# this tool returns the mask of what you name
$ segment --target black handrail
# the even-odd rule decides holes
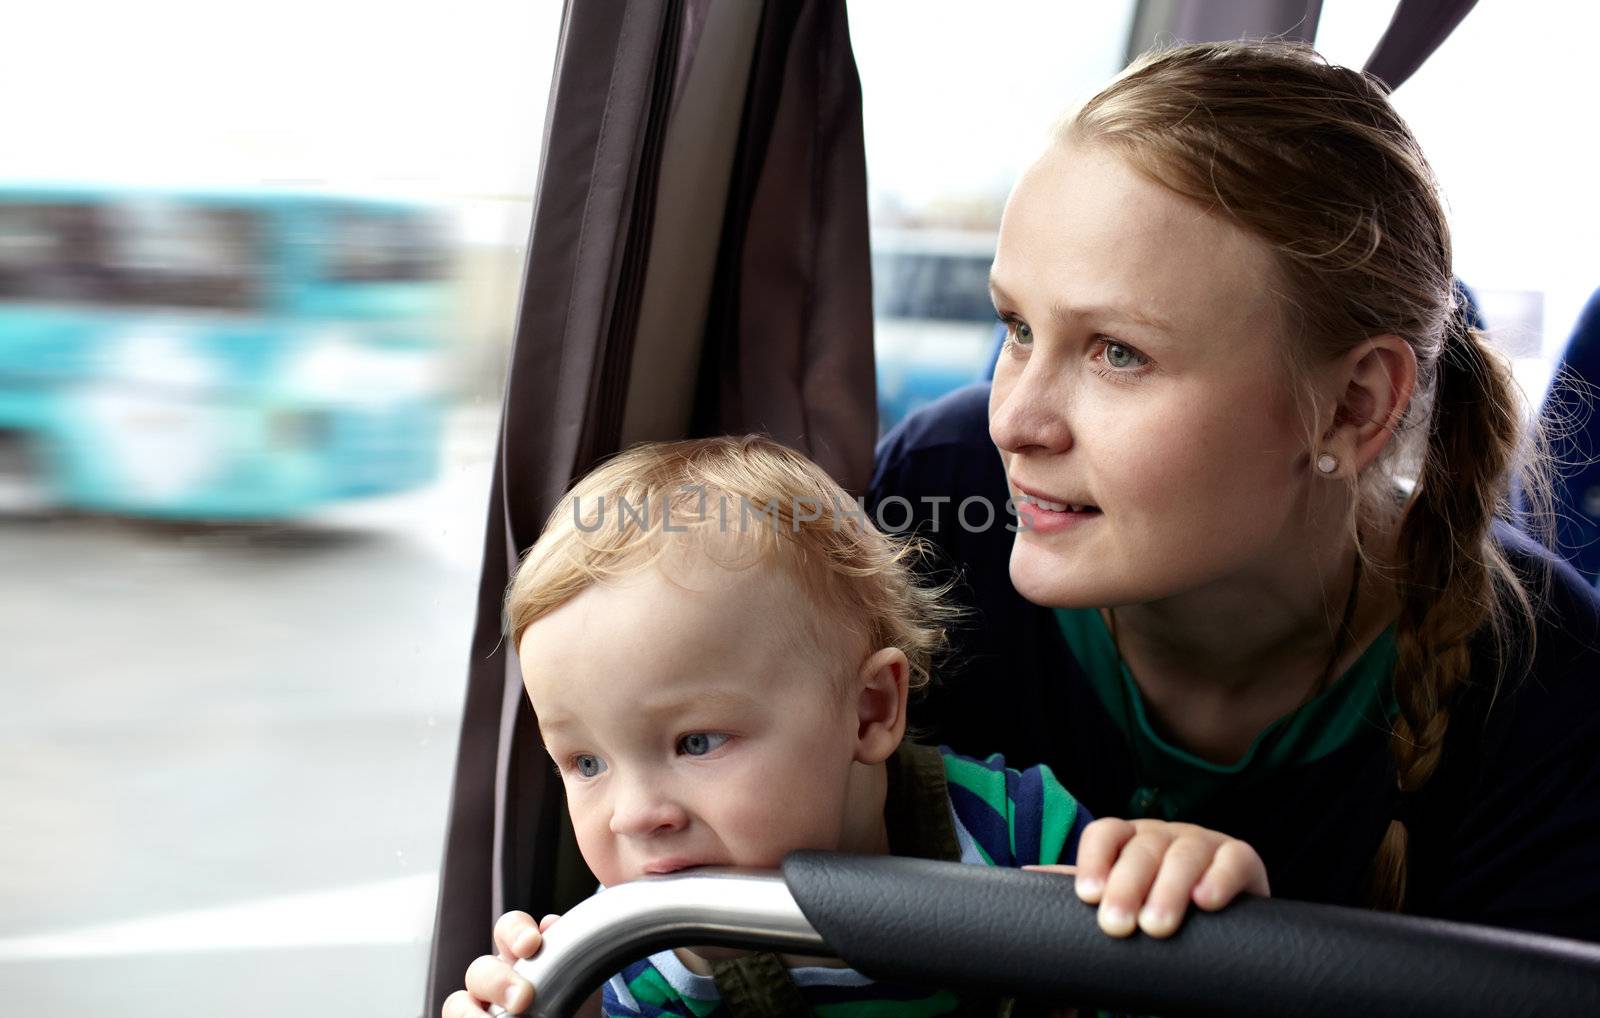
[[[566,1018],[603,979],[629,961],[668,947],[707,944],[836,956],[874,978],[1164,1016],[1392,1015],[1484,1018],[1600,1015],[1600,945],[1484,927],[1284,900],[1245,898],[1216,914],[1193,912],[1176,935],[1162,942],[1141,936],[1115,940],[1098,929],[1093,908],[1077,900],[1070,879],[1050,874],[908,859],[797,851],[785,860],[781,873],[704,869],[620,885],[580,904],[549,930],[541,954],[516,966],[537,988],[534,1013],[544,1018]]]
[[[1093,909],[1076,899],[1070,880],[1049,874],[885,857],[860,857],[804,852],[789,855],[782,870],[786,885],[810,923],[841,959],[875,977],[1164,1015],[1258,1015],[1557,1016],[1600,1015],[1600,945],[1477,926],[1284,900],[1244,899],[1215,914],[1192,913],[1175,936],[1163,942],[1140,936],[1117,940],[1098,930]]]

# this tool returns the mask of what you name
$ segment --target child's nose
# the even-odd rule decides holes
[[[635,785],[618,791],[613,807],[610,825],[611,833],[621,836],[643,837],[680,829],[687,824],[687,812],[675,800],[658,789],[646,786]]]

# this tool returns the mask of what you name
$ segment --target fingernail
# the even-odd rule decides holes
[[[1146,907],[1139,913],[1139,925],[1146,933],[1155,934],[1165,933],[1174,927],[1173,917],[1169,912],[1151,907]]]
[[[1081,876],[1076,879],[1075,887],[1080,896],[1096,896],[1103,890],[1103,881],[1097,878]]]
[[[530,948],[532,944],[535,931],[531,930],[527,930],[518,936],[514,945],[514,949],[517,954],[522,954]]]
[[[508,987],[505,995],[504,1006],[507,1010],[516,1010],[517,1002],[521,997],[522,984],[514,983]]]
[[[1100,924],[1103,930],[1114,935],[1125,935],[1132,932],[1135,926],[1134,916],[1129,912],[1117,906],[1102,906],[1099,913]]]

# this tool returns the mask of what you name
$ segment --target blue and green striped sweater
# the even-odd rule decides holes
[[[939,748],[950,813],[961,863],[1005,867],[1074,862],[1081,832],[1091,818],[1045,766],[1020,771],[1008,768],[998,755],[979,761]],[[732,1018],[713,977],[692,973],[671,950],[632,964],[610,980],[604,990],[603,1012],[612,1018]],[[820,1018],[922,1018],[952,1013],[962,1004],[952,992],[874,981],[849,968],[802,967],[787,970],[804,1003]]]

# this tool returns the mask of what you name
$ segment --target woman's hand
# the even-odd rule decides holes
[[[527,1010],[533,1002],[534,986],[513,971],[512,966],[516,961],[534,956],[542,945],[542,933],[560,917],[550,914],[536,924],[528,913],[513,910],[503,915],[494,926],[494,943],[498,954],[481,956],[472,962],[465,975],[465,989],[456,991],[445,1000],[441,1012],[442,1018],[488,1018],[488,1006],[497,1004],[513,1014],[519,1014]]]
[[[1207,912],[1220,909],[1242,893],[1266,896],[1270,893],[1266,870],[1258,854],[1249,844],[1221,833],[1190,824],[1143,819],[1131,821],[1103,817],[1087,825],[1080,839],[1075,867],[1059,867],[1060,872],[1074,872],[1077,895],[1086,903],[1099,905],[1098,922],[1103,931],[1115,937],[1129,936],[1137,927],[1150,937],[1165,938],[1178,929],[1191,902]]]

